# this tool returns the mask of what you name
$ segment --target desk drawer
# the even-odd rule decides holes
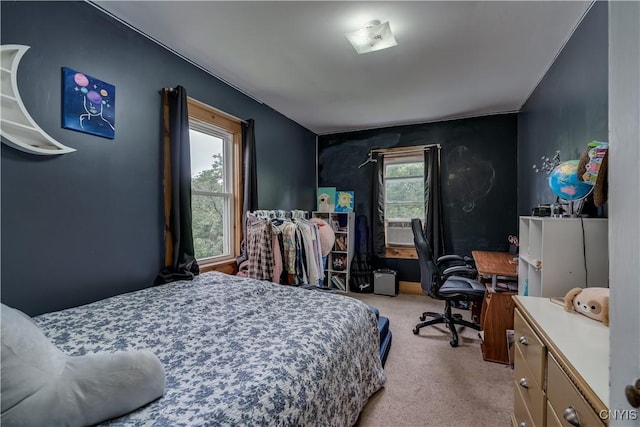
[[[520,350],[525,361],[533,377],[543,390],[545,389],[545,383],[544,379],[546,354],[546,347],[534,332],[522,316],[517,308],[514,315],[514,328],[515,332],[514,336],[515,340],[516,348]]]
[[[520,350],[516,347],[515,352],[515,358],[514,385],[519,391],[522,399],[528,410],[530,416],[535,425],[543,426],[545,422],[545,394],[540,385],[534,378]]]
[[[602,427],[604,425],[590,405],[586,401],[556,361],[551,354],[549,354],[547,394],[550,404],[556,417],[561,423],[562,426],[571,427],[571,424],[564,417],[564,410],[571,407],[577,415],[580,427]]]

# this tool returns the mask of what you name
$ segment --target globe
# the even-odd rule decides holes
[[[557,196],[568,201],[574,201],[579,200],[587,196],[592,191],[593,186],[579,180],[578,177],[578,168],[579,160],[571,160],[561,163],[553,169],[549,176],[549,185],[553,193]]]

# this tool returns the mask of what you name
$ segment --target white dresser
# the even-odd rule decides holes
[[[515,303],[514,328],[515,332],[514,409],[512,416],[512,424],[519,427],[544,426],[607,426],[607,405],[609,401],[609,329],[601,323],[574,312],[567,312],[562,305],[551,302],[549,298],[514,296]]]

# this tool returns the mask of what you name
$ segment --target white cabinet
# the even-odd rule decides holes
[[[313,217],[322,219],[331,225],[334,231],[336,240],[332,249],[327,257],[325,273],[324,286],[346,292],[348,292],[350,276],[350,268],[354,253],[355,215],[353,212],[312,212]]]
[[[524,296],[557,297],[564,296],[572,287],[608,287],[608,222],[606,218],[559,218],[522,216],[519,221],[519,263],[518,268],[519,294]]]
[[[555,304],[547,298],[524,297],[516,296],[514,302],[516,307],[514,319],[514,410],[512,414],[512,426],[568,426],[572,425],[605,427],[608,413],[609,391],[609,328],[599,322],[574,312],[567,312],[562,305]],[[572,416],[580,422],[569,423]]]

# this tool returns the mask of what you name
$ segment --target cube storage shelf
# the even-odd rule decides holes
[[[345,292],[349,292],[350,272],[350,268],[354,253],[355,231],[355,214],[352,212],[320,212],[315,211],[311,214],[315,218],[319,218],[325,221],[333,228],[336,239],[332,249],[327,256],[324,282],[323,286],[329,288]]]
[[[559,218],[523,216],[519,221],[519,238],[518,291],[521,296],[562,297],[573,287],[608,287],[608,220],[604,218]]]

